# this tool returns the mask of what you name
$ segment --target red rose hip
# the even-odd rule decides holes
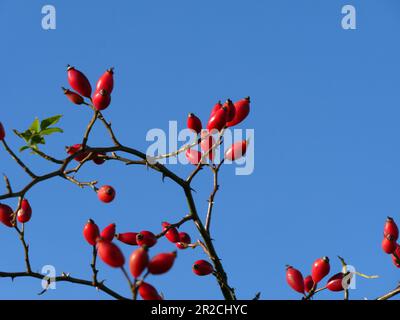
[[[156,289],[151,285],[145,282],[141,282],[138,290],[139,294],[142,298],[144,300],[161,300],[161,298]]]
[[[399,231],[397,225],[393,219],[394,218],[388,217],[385,224],[384,229],[384,237],[388,238],[391,240],[397,240],[399,236]]]
[[[68,65],[67,71],[68,77],[68,81],[71,87],[80,94],[85,97],[86,97],[90,98],[92,90],[90,83],[86,76],[80,71],[71,66]]]
[[[4,140],[5,136],[5,130],[2,123],[0,121],[0,141],[3,140]]]
[[[13,211],[12,208],[5,204],[0,204],[0,222],[2,222],[5,226],[9,227],[13,227],[12,218]]]
[[[181,250],[184,249],[188,248],[188,244],[192,243],[191,242],[191,238],[190,235],[184,232],[179,232],[179,242],[176,243],[176,247]]]
[[[92,219],[89,219],[87,223],[86,223],[84,227],[83,232],[84,237],[89,244],[93,246],[97,243],[96,242],[100,235],[99,227],[95,223]]]
[[[393,254],[395,251],[397,247],[396,241],[395,240],[391,240],[385,237],[382,242],[382,248],[385,253],[389,254]]]
[[[214,270],[212,265],[208,262],[204,260],[198,260],[193,264],[192,269],[195,274],[199,276],[205,276],[211,274]]]
[[[304,292],[304,280],[302,275],[300,271],[292,267],[293,266],[288,266],[286,269],[286,278],[287,282],[292,289],[298,292],[303,294]]]
[[[202,124],[200,119],[192,113],[189,113],[187,121],[187,127],[192,130],[198,134],[201,132],[202,128]]]
[[[17,220],[21,223],[25,223],[29,221],[31,219],[32,211],[31,207],[27,199],[23,199],[21,203],[21,207],[18,211],[17,216]]]
[[[80,105],[84,103],[84,98],[80,95],[70,90],[63,87],[62,88],[62,89],[66,97],[73,103],[77,105]]]
[[[114,222],[103,229],[100,235],[101,237],[102,238],[107,241],[112,241],[115,235],[116,230],[116,226]]]
[[[97,193],[99,200],[105,203],[109,203],[114,200],[116,193],[113,187],[112,187],[108,185],[105,185],[98,189]]]
[[[132,275],[135,279],[139,277],[146,268],[147,268],[149,261],[148,253],[146,248],[141,247],[133,251],[133,252],[130,257],[129,264],[130,271]]]
[[[168,230],[165,234],[165,236],[170,242],[175,243],[179,241],[179,234],[176,228],[175,227],[169,228],[168,228],[170,225],[170,223],[166,222],[162,222],[162,228],[163,232],[168,229]]]
[[[100,111],[105,109],[110,105],[111,101],[111,96],[106,90],[102,89],[100,90],[95,92],[95,93],[92,99],[93,103],[93,107],[94,106],[96,110]]]
[[[125,264],[125,259],[120,249],[114,243],[104,240],[99,240],[97,243],[97,251],[99,256],[103,262],[112,267],[117,268],[121,267]]]
[[[136,238],[138,233],[132,232],[128,232],[124,233],[120,233],[116,235],[117,240],[118,240],[126,244],[131,245],[137,245],[137,241]]]
[[[308,275],[308,276],[304,278],[304,289],[306,293],[307,291],[307,293],[311,291],[314,286],[314,283],[312,279],[311,275]]]
[[[245,140],[241,141],[239,141],[230,146],[225,153],[225,159],[232,161],[234,161],[240,158],[245,155],[247,150],[247,146],[248,142]]]
[[[104,72],[104,73],[99,79],[96,85],[96,91],[100,91],[102,89],[106,90],[109,94],[111,94],[113,90],[114,86],[114,76],[113,78],[114,72],[114,68],[109,68],[109,69]]]
[[[140,231],[142,232],[138,233],[136,238],[138,246],[145,246],[149,248],[153,246],[157,243],[157,239],[153,232],[147,231]]]
[[[152,258],[148,265],[148,270],[151,274],[156,275],[162,274],[168,272],[172,267],[174,262],[177,255],[175,250],[175,252],[167,253],[162,253],[157,255]]]
[[[238,124],[244,120],[248,115],[250,111],[250,97],[247,97],[234,103],[235,110],[235,114],[232,120],[226,123],[227,127],[231,127]]]
[[[327,257],[323,257],[321,258],[316,260],[313,265],[312,268],[311,277],[312,275],[312,280],[316,283],[320,282],[329,272],[330,270],[329,258]]]

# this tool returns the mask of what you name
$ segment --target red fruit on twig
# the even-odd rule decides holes
[[[124,233],[120,233],[116,235],[117,240],[118,240],[126,244],[131,245],[137,245],[137,243],[136,238],[138,233],[132,232],[128,232]]]
[[[99,111],[105,109],[110,105],[111,101],[111,96],[106,90],[102,89],[100,90],[95,92],[95,93],[92,99],[93,103],[94,108]]]
[[[141,232],[137,234],[136,241],[137,239],[137,244],[141,246],[146,246],[149,248],[153,246],[157,243],[157,239],[153,232],[147,231],[141,231]]]
[[[67,98],[73,103],[79,105],[83,104],[84,102],[84,98],[80,95],[70,90],[63,87],[62,88],[62,89]]]
[[[222,108],[222,106],[221,101],[218,101],[214,106],[211,111],[210,116],[210,118],[214,116],[216,112]]]
[[[199,151],[192,149],[188,149],[185,154],[187,159],[190,163],[194,165],[198,165],[200,163],[202,156],[202,155]]]
[[[121,267],[125,264],[125,259],[120,249],[114,243],[104,240],[100,240],[98,241],[97,242],[97,251],[99,256],[103,262],[112,267],[117,268]]]
[[[165,236],[170,242],[175,243],[179,241],[179,234],[176,228],[175,227],[169,228],[168,227],[172,224],[168,223],[169,222],[162,222],[162,230],[164,231],[168,228],[168,230],[165,234]]]
[[[397,247],[396,241],[394,240],[390,240],[390,239],[385,237],[383,240],[381,245],[384,252],[388,254],[393,254],[395,251]]]
[[[286,278],[287,282],[292,289],[298,292],[303,294],[304,292],[304,280],[302,275],[300,271],[296,269],[291,266],[287,266],[286,271]]]
[[[233,120],[235,116],[235,111],[236,113],[235,107],[233,103],[230,99],[227,99],[223,106],[225,107],[227,112],[226,115],[226,122],[229,122]]]
[[[193,264],[192,268],[193,272],[197,275],[201,276],[205,276],[211,274],[214,270],[212,265],[208,262],[204,260],[198,260]]]
[[[189,113],[187,121],[187,125],[188,129],[190,129],[194,131],[198,134],[201,132],[202,128],[202,124],[200,119],[192,113]]]
[[[0,141],[3,140],[4,140],[5,136],[5,130],[2,123],[0,121]]]
[[[330,269],[329,258],[327,257],[322,257],[322,258],[315,260],[314,264],[313,264],[311,273],[312,279],[315,283],[317,283],[321,281],[325,276],[329,274]]]
[[[97,240],[100,236],[100,233],[99,228],[95,222],[91,219],[89,219],[87,223],[86,223],[84,227],[83,232],[84,237],[89,244],[93,246],[94,245],[95,245]]]
[[[134,251],[133,252],[130,257],[129,264],[130,271],[132,275],[135,279],[138,278],[147,267],[149,262],[149,256],[148,258],[147,248],[140,247]]]
[[[306,293],[310,292],[314,285],[314,283],[312,279],[311,275],[308,275],[308,276],[304,278],[304,289]]]
[[[152,258],[148,265],[148,270],[151,274],[156,275],[162,274],[168,272],[172,267],[174,262],[177,255],[176,251],[169,253],[161,253],[157,255]]]
[[[67,147],[66,146],[66,151],[69,155],[73,155],[81,151],[82,149],[82,144],[74,144],[74,145]],[[75,160],[79,162],[83,161],[87,156],[88,158],[89,153],[88,152],[84,152],[74,157]]]
[[[215,160],[214,159],[214,155],[215,151],[213,150],[212,149],[209,153],[210,148],[211,150],[216,143],[216,142],[213,136],[206,131],[202,131],[201,137],[201,141],[200,146],[204,153],[206,153],[208,152],[208,156],[211,161]]]
[[[397,243],[396,245],[396,248],[393,254],[392,255],[392,260],[394,265],[398,268],[400,268],[400,247]]]
[[[18,221],[21,223],[25,223],[29,221],[31,219],[32,211],[31,207],[27,199],[23,199],[21,203],[21,207],[18,211],[17,216]]]
[[[142,298],[144,300],[162,300],[162,299],[155,288],[151,285],[145,282],[141,282],[138,290],[139,294]]]
[[[93,162],[98,165],[99,165],[103,164],[106,160],[102,157],[100,156],[103,155],[103,156],[107,154],[103,153],[97,153],[93,158]]]
[[[188,248],[188,246],[187,245],[191,243],[191,239],[190,235],[184,232],[179,232],[179,242],[176,243],[176,247],[181,250],[184,249]]]
[[[215,112],[215,113],[209,120],[207,125],[207,129],[210,133],[214,130],[220,131],[225,127],[226,123],[227,113],[227,109],[224,107],[222,107],[222,108]]]
[[[343,281],[347,281],[344,278],[344,274],[340,272],[332,276],[328,281],[326,286],[328,290],[336,292],[345,290],[344,289],[343,284]],[[350,281],[351,279],[347,280]]]
[[[112,187],[108,185],[105,185],[98,189],[97,193],[99,200],[105,203],[110,203],[115,197],[116,193],[113,187]]]
[[[248,142],[245,140],[241,141],[239,141],[230,146],[225,153],[225,159],[227,160],[234,161],[240,158],[245,155],[247,150],[247,146]]]
[[[385,237],[391,240],[397,240],[399,236],[399,231],[397,226],[393,218],[389,217],[388,217],[385,224],[384,229],[384,237]]]
[[[102,89],[106,90],[109,94],[111,94],[114,86],[114,78],[113,76],[114,72],[114,68],[109,68],[109,69],[105,71],[101,77],[99,79],[96,85],[96,91],[100,91]]]
[[[107,241],[112,241],[115,235],[116,230],[116,226],[114,222],[103,229],[100,235],[102,239],[106,240]]]
[[[90,83],[86,76],[80,71],[71,66],[68,65],[67,71],[68,77],[68,81],[71,87],[80,94],[85,97],[90,98],[92,90]]]
[[[5,204],[0,204],[0,220],[5,226],[9,227],[13,227],[12,218],[13,211],[12,208]]]
[[[238,124],[244,120],[246,118],[250,111],[250,97],[247,97],[234,103],[235,111],[234,119],[226,123],[227,127],[231,127]]]

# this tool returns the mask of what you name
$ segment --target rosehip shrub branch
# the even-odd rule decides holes
[[[192,113],[188,115],[187,127],[197,134],[198,140],[194,143],[186,145],[171,153],[151,158],[141,151],[123,144],[119,141],[110,122],[106,120],[102,112],[110,106],[114,82],[114,68],[107,69],[97,82],[94,92],[88,79],[80,70],[68,65],[67,76],[70,88],[62,87],[62,91],[71,103],[82,106],[93,114],[81,141],[66,147],[66,157],[59,159],[46,153],[39,148],[51,134],[64,132],[61,128],[55,126],[63,116],[59,115],[41,120],[35,119],[29,128],[22,132],[13,130],[26,144],[20,148],[20,152],[27,150],[59,167],[44,174],[38,174],[21,160],[6,142],[6,128],[0,122],[0,139],[6,151],[31,179],[21,190],[14,190],[10,179],[4,174],[4,179],[7,192],[0,196],[0,200],[18,198],[18,204],[14,210],[7,203],[0,203],[0,221],[5,226],[16,231],[24,250],[25,270],[20,272],[0,272],[0,277],[7,278],[28,277],[47,280],[49,286],[52,281],[61,282],[69,282],[94,287],[117,299],[132,299],[159,300],[165,297],[147,281],[153,275],[164,274],[172,268],[177,258],[177,250],[166,252],[151,256],[152,249],[163,236],[180,251],[189,248],[197,248],[205,253],[206,259],[194,261],[192,267],[193,275],[202,276],[211,275],[215,277],[224,298],[228,300],[236,300],[235,290],[229,285],[228,278],[212,240],[210,228],[215,196],[218,190],[218,174],[225,159],[234,161],[245,155],[249,141],[236,142],[228,148],[222,160],[218,164],[214,163],[215,149],[223,143],[223,134],[225,129],[241,123],[250,112],[250,98],[244,98],[234,103],[229,99],[223,104],[219,102],[213,107],[205,130],[199,118]],[[89,280],[72,277],[69,273],[63,273],[51,279],[32,270],[29,252],[29,246],[25,239],[26,224],[31,221],[33,210],[28,200],[29,191],[36,185],[51,179],[60,177],[82,188],[89,187],[95,192],[99,200],[105,203],[113,202],[118,192],[109,184],[98,187],[98,180],[80,181],[75,176],[89,163],[100,165],[107,161],[117,161],[130,165],[142,165],[161,173],[162,179],[169,178],[180,187],[188,205],[188,212],[177,222],[161,222],[159,234],[148,230],[120,231],[116,224],[111,224],[102,229],[90,218],[83,228],[83,237],[91,248],[92,258],[90,265],[93,278]],[[214,175],[213,189],[208,200],[209,204],[204,223],[201,219],[193,196],[192,181],[203,168],[209,168]],[[98,259],[111,268],[119,269],[126,279],[132,294],[130,297],[124,297],[104,284],[104,280],[99,279]],[[186,179],[179,176],[157,160],[174,156],[184,152],[190,164],[196,166]],[[94,125],[100,122],[108,132],[113,145],[93,147],[88,145]],[[200,235],[199,239],[192,241],[192,236],[180,230],[183,225],[192,221]],[[118,246],[127,245],[136,247],[127,260]],[[201,151],[194,150],[197,145],[201,146]],[[216,140],[212,135],[218,132]],[[47,292],[45,288],[41,293]]]

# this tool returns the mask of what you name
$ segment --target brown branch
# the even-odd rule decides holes
[[[397,295],[398,294],[400,294],[400,284],[399,286],[387,293],[375,299],[378,300],[387,300]]]
[[[92,256],[92,261],[90,265],[92,270],[93,276],[93,286],[96,286],[97,288],[99,281],[98,283],[97,275],[99,271],[99,270],[96,269],[97,254],[97,250],[95,245],[93,245]]]
[[[208,233],[210,233],[210,228],[212,213],[213,208],[214,204],[214,200],[215,196],[219,189],[218,179],[218,175],[220,167],[222,163],[222,162],[216,167],[211,167],[211,169],[213,173],[213,189],[209,197],[208,202],[208,206],[206,218],[205,228]]]
[[[8,178],[4,173],[3,176],[6,186],[6,188],[8,192],[8,194],[11,194],[12,192],[12,188],[10,182]]]
[[[35,153],[46,160],[47,160],[54,163],[59,164],[63,164],[63,161],[61,160],[59,160],[45,153],[38,149],[31,148],[31,151]]]
[[[30,177],[35,178],[36,178],[36,175],[21,161],[18,157],[10,148],[6,142],[4,138],[2,141],[2,143],[6,150],[17,163]]]
[[[116,292],[112,290],[103,283],[98,283],[96,287],[93,285],[92,281],[85,280],[68,276],[70,275],[63,274],[52,279],[52,281],[59,282],[68,282],[88,286],[95,287],[104,292],[118,300],[130,300],[127,298],[122,296]],[[40,279],[42,280],[47,278],[47,276],[36,272],[0,272],[0,278],[9,278],[14,279],[20,277],[28,277]]]
[[[156,238],[160,238],[164,236],[170,229],[174,228],[178,228],[183,224],[188,221],[193,219],[193,217],[191,214],[187,214],[189,215],[184,216],[181,220],[176,223],[168,225],[162,232],[156,235]]]
[[[19,236],[19,238],[23,246],[24,250],[24,258],[27,272],[30,273],[32,272],[31,267],[29,256],[29,244],[28,246],[25,240],[25,237],[24,224],[21,231],[17,225],[14,227],[17,232]]]

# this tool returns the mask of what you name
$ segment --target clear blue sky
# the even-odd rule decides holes
[[[398,43],[400,4],[397,0],[303,1],[182,1],[28,1],[2,0],[0,4],[0,32],[3,45],[1,56],[1,98],[0,119],[7,128],[8,141],[16,149],[23,143],[9,132],[11,128],[25,129],[36,115],[41,118],[61,113],[65,115],[60,123],[66,133],[50,137],[44,150],[59,157],[64,156],[64,146],[79,142],[91,113],[69,104],[60,90],[60,85],[67,85],[65,66],[69,63],[84,71],[93,82],[108,66],[114,66],[116,81],[112,105],[105,113],[116,128],[121,141],[144,150],[148,144],[144,139],[148,130],[155,127],[167,129],[169,120],[177,120],[184,128],[187,112],[194,112],[205,119],[216,100],[228,98],[239,99],[249,94],[252,98],[251,114],[241,128],[255,128],[255,173],[250,176],[234,176],[233,166],[226,166],[221,175],[221,189],[216,199],[213,234],[217,248],[239,298],[251,298],[260,290],[264,299],[296,299],[300,296],[290,290],[285,282],[285,264],[292,264],[307,274],[314,259],[326,255],[331,257],[333,270],[338,271],[340,266],[335,256],[340,254],[361,272],[381,275],[377,280],[357,279],[357,289],[350,292],[352,298],[373,298],[395,287],[399,279],[398,272],[380,248],[383,224],[387,214],[400,220],[399,183],[400,179],[399,118],[400,47]],[[177,221],[187,210],[185,200],[173,182],[161,183],[160,175],[140,167],[126,167],[113,162],[100,167],[89,165],[78,176],[83,180],[96,178],[102,183],[115,185],[118,195],[111,205],[100,204],[93,192],[58,179],[31,189],[29,196],[34,212],[27,230],[34,270],[48,264],[79,277],[90,277],[90,249],[81,236],[83,224],[90,216],[103,226],[115,221],[120,231],[159,230],[161,220]],[[220,299],[221,295],[214,279],[195,277],[191,271],[192,261],[204,257],[200,250],[180,252],[174,268],[168,275],[148,279],[168,298]],[[40,297],[35,294],[41,290],[39,281],[27,279],[1,279],[0,298],[49,299],[102,299],[108,297],[90,288],[60,283],[57,288]],[[23,269],[22,249],[14,231],[0,226],[0,270],[15,271]],[[16,189],[24,185],[28,179],[3,150],[0,154],[2,172],[7,173]],[[210,172],[204,171],[195,183],[199,209],[204,215],[212,182]],[[100,278],[105,278],[111,287],[128,295],[128,288],[120,273],[100,264]],[[341,27],[341,7],[349,3],[355,5],[357,12],[357,30],[344,31]],[[50,3],[57,8],[57,29],[52,31],[41,30],[41,7]],[[46,162],[27,153],[21,157],[38,172],[43,173],[50,169]],[[102,127],[96,127],[90,145],[110,144]],[[172,165],[172,169],[185,176],[193,167]],[[173,247],[164,240],[153,252],[169,251]],[[321,293],[320,298],[342,298],[341,294]],[[184,227],[195,239],[198,235],[192,228]],[[124,251],[128,256],[132,249],[125,246]]]

